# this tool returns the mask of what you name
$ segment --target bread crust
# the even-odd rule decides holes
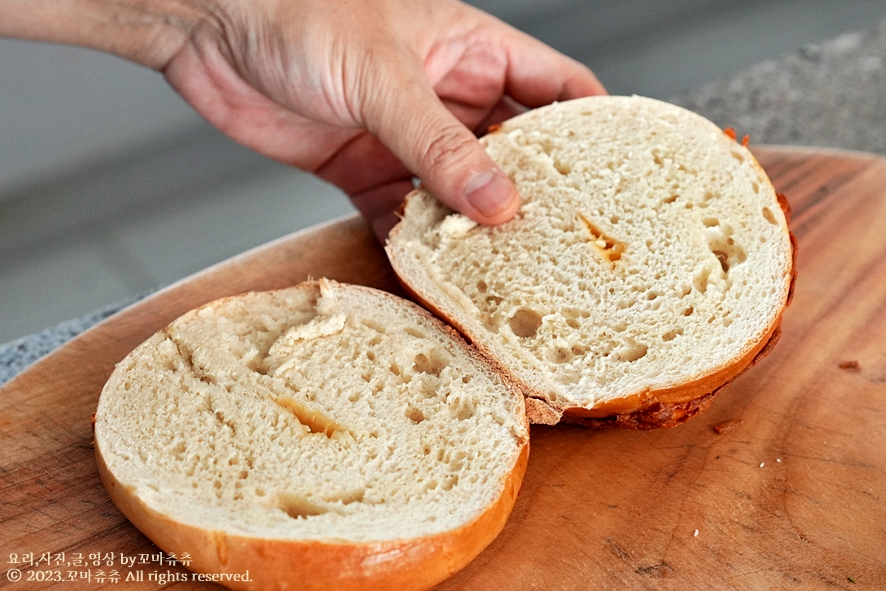
[[[367,543],[354,543],[332,540],[328,542],[267,539],[235,535],[219,530],[209,530],[178,522],[149,508],[110,472],[98,446],[95,451],[99,475],[112,500],[128,520],[165,552],[178,555],[189,553],[193,559],[188,569],[208,575],[248,575],[249,581],[226,580],[222,577],[217,582],[233,589],[272,591],[278,590],[309,591],[335,589],[346,591],[387,591],[426,590],[441,582],[470,563],[502,530],[513,508],[528,463],[529,443],[527,438],[522,445],[517,462],[505,481],[501,496],[473,521],[455,530],[421,538]]]
[[[699,396],[684,401],[670,402],[658,400],[641,409],[627,413],[617,413],[597,418],[582,414],[583,409],[569,409],[562,416],[562,422],[580,425],[593,428],[619,428],[641,430],[675,427],[687,421],[708,408],[717,394],[737,377],[769,354],[781,336],[780,321],[763,345],[756,351],[749,363],[743,365],[739,363],[734,366],[737,372],[710,391]]]

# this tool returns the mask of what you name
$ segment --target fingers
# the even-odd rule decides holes
[[[382,244],[398,219],[395,214],[407,193],[413,189],[413,174],[374,136],[364,131],[345,144],[330,158],[313,172],[325,180],[336,185],[348,194],[353,203],[370,225]]]
[[[400,209],[404,196],[413,188],[410,180],[396,180],[389,183],[372,188],[362,193],[350,196],[355,206],[369,223],[380,242],[384,243],[391,229],[396,225],[399,219],[395,213]]]
[[[365,124],[422,182],[435,196],[450,207],[483,224],[499,224],[511,219],[519,207],[520,200],[514,185],[498,168],[471,131],[460,122],[444,105],[427,83],[422,72],[410,72],[410,67],[392,69],[398,74],[385,81],[384,90],[364,93],[363,119]]]

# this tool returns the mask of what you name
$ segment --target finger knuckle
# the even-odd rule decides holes
[[[420,156],[422,165],[426,170],[444,168],[455,168],[468,159],[473,150],[475,141],[472,137],[465,133],[465,129],[456,124],[450,124],[435,130],[431,133],[424,151]]]

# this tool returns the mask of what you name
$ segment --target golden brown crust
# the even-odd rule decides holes
[[[192,561],[189,569],[209,575],[243,575],[248,572],[249,581],[221,579],[217,581],[233,589],[286,590],[308,591],[333,588],[344,591],[383,590],[402,591],[427,589],[441,582],[468,564],[499,534],[511,512],[523,479],[528,461],[529,447],[528,438],[523,442],[517,462],[505,482],[501,496],[474,521],[456,530],[422,538],[366,543],[328,542],[262,539],[195,527],[175,521],[151,509],[120,483],[108,469],[99,448],[95,450],[99,474],[111,498],[124,515],[143,533],[164,551],[175,554],[190,553]]]
[[[769,353],[781,337],[780,321],[761,348],[755,349],[749,363],[742,365],[737,363],[733,368],[737,372],[714,389],[697,397],[677,402],[664,402],[659,399],[645,408],[634,412],[612,414],[607,416],[595,417],[581,414],[583,409],[570,409],[563,413],[563,422],[581,425],[594,428],[620,428],[646,430],[673,427],[679,425],[707,409],[719,391],[742,373],[757,363]]]

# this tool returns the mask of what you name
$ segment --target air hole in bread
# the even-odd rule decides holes
[[[724,273],[728,273],[729,269],[728,254],[722,251],[712,251],[718,260]]]
[[[667,332],[662,335],[662,341],[669,342],[673,340],[678,336],[683,334],[683,328],[677,328]]]
[[[620,360],[628,362],[634,362],[646,356],[648,349],[647,345],[637,342],[632,339],[629,339],[624,347],[619,351],[617,355]]]
[[[776,225],[777,223],[776,219],[772,211],[767,207],[763,207],[762,211],[764,218],[771,224]]]
[[[678,199],[678,195],[676,194],[672,194],[662,199],[662,202],[668,204],[673,203]]]
[[[682,314],[684,315],[682,316],[691,316],[694,312],[694,308],[690,306],[683,310]]]
[[[724,273],[728,273],[730,269],[739,264],[743,263],[747,258],[747,253],[745,249],[739,245],[737,245],[731,235],[732,231],[728,226],[724,227],[719,224],[715,226],[708,226],[706,232],[709,248],[719,263]]]
[[[462,398],[454,398],[448,403],[453,416],[460,421],[464,421],[473,417],[475,413],[475,406],[473,400]]]
[[[573,355],[571,348],[567,348],[562,346],[558,346],[551,348],[549,355],[549,361],[559,364],[567,363],[573,359]]]
[[[740,162],[744,162],[744,156],[739,152],[735,150],[732,150],[731,153],[732,157],[739,161]]]
[[[310,433],[316,434],[323,433],[327,438],[332,438],[336,431],[345,429],[316,409],[312,409],[288,396],[280,396],[274,400],[279,405],[292,413],[296,420],[308,429]]]
[[[420,409],[411,406],[407,408],[405,415],[409,420],[416,424],[420,424],[421,422],[425,420],[425,416]]]
[[[443,369],[448,365],[448,361],[445,356],[441,351],[435,349],[428,352],[428,354],[420,353],[414,357],[414,364],[413,368],[416,372],[429,374],[439,377]]]
[[[523,338],[536,336],[538,330],[541,326],[542,322],[542,316],[538,312],[525,308],[520,308],[509,320],[509,325],[513,333],[518,337]]]
[[[556,160],[554,163],[556,170],[561,174],[565,176],[570,174],[572,172],[572,168],[569,164],[559,160]]]
[[[315,503],[303,496],[292,493],[278,493],[276,500],[276,506],[291,518],[296,519],[303,519],[328,513],[328,509],[317,503]]]
[[[404,332],[409,335],[415,337],[419,339],[423,339],[428,338],[426,334],[416,328],[411,326],[404,327]]]
[[[477,289],[480,293],[484,293],[487,291],[488,287],[487,283],[485,281],[481,280],[479,281],[478,281],[476,285]]]
[[[421,374],[418,376],[419,382],[419,393],[425,398],[437,398],[442,386],[442,381],[440,378],[430,374]]]
[[[606,235],[584,215],[577,213],[577,217],[590,234],[590,239],[589,243],[592,247],[596,255],[601,261],[613,264],[622,258],[622,255],[625,251],[625,244]]]
[[[441,486],[442,490],[448,491],[455,487],[458,483],[459,479],[458,475],[452,474],[454,475],[447,476],[444,480]]]

